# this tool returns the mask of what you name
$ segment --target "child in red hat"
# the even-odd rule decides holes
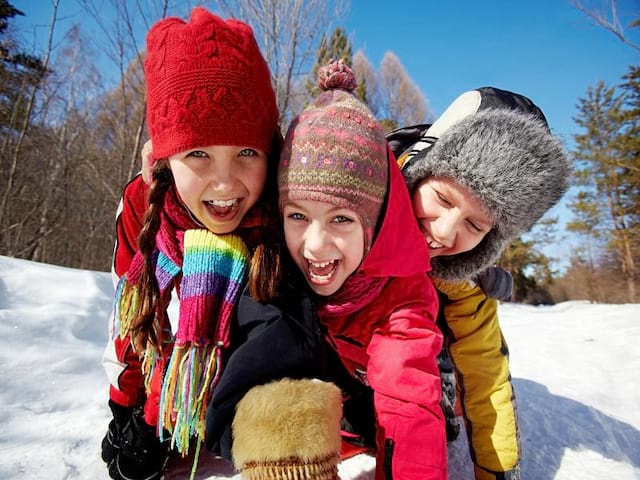
[[[277,230],[275,178],[279,145],[278,112],[268,67],[260,52],[250,26],[235,20],[223,20],[203,8],[194,8],[188,23],[178,18],[166,18],[156,23],[147,34],[147,54],[144,65],[147,91],[147,120],[154,153],[150,158],[152,179],[148,188],[139,176],[124,189],[125,212],[142,208],[147,211],[141,224],[130,213],[118,223],[118,240],[130,239],[116,246],[115,271],[121,277],[117,287],[112,337],[103,360],[111,384],[109,405],[114,416],[102,445],[102,455],[113,479],[160,479],[171,448],[186,456],[194,437],[198,448],[204,437],[204,414],[221,369],[221,361],[230,344],[230,328],[234,307],[245,284],[249,283],[254,297],[269,296],[269,288],[278,272],[277,244],[269,239]],[[173,292],[179,298],[179,315],[172,326],[167,310]],[[130,240],[132,231],[141,231],[136,244]]]

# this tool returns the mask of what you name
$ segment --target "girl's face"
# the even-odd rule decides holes
[[[192,149],[179,153],[168,159],[179,196],[196,219],[205,227],[213,233],[222,234],[233,232],[239,225],[247,212],[256,202],[262,193],[267,173],[267,156],[265,152],[248,147],[226,146],[212,146]]]
[[[485,211],[479,199],[467,188],[447,178],[441,177],[429,177],[421,183],[412,195],[413,210],[420,228],[428,245],[431,257],[457,254],[468,251],[476,247],[493,226],[493,220]]]
[[[364,228],[358,215],[352,210],[324,202],[309,200],[297,200],[286,203],[283,209],[285,238],[287,247],[295,263],[303,273],[312,290],[321,296],[329,296],[336,292],[361,263],[364,253]]]

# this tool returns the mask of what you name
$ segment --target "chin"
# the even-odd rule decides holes
[[[333,286],[321,286],[308,282],[308,283],[310,287],[317,295],[325,297],[331,296],[339,290],[339,287],[337,288]]]

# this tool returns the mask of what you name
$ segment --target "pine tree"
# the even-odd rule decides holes
[[[9,135],[22,124],[26,111],[28,91],[39,84],[46,74],[41,59],[17,50],[16,42],[9,34],[9,21],[18,15],[23,16],[23,12],[19,10],[6,0],[0,0],[0,132],[4,135]]]
[[[636,302],[638,298],[636,287],[637,281],[637,255],[632,246],[637,243],[638,216],[637,207],[638,200],[637,165],[637,142],[631,138],[637,132],[638,116],[632,109],[624,109],[627,96],[617,93],[615,88],[606,86],[600,81],[596,86],[588,89],[586,98],[579,100],[578,116],[574,119],[583,132],[575,135],[576,147],[574,154],[577,166],[576,174],[583,196],[571,206],[573,210],[578,216],[590,213],[586,209],[597,207],[602,214],[598,216],[600,232],[607,234],[606,240],[609,249],[616,254],[622,271],[627,280],[628,296],[630,302]],[[578,226],[581,221],[579,217],[574,227]]]
[[[327,37],[323,34],[321,38],[320,45],[317,51],[315,63],[312,72],[312,76],[307,83],[307,89],[311,98],[315,97],[321,92],[317,86],[317,73],[319,68],[332,60],[338,60],[342,59],[348,66],[352,67],[352,49],[351,44],[344,29],[340,27],[336,27],[327,41]]]
[[[546,289],[551,283],[554,272],[551,268],[551,260],[537,249],[537,243],[535,239],[528,239],[518,238],[509,245],[503,252],[497,264],[512,274],[514,281],[513,300],[519,302],[525,302],[537,304],[544,303],[553,303]]]
[[[581,276],[586,277],[588,299],[593,302],[600,301],[598,278],[596,274],[596,267],[597,261],[595,252],[599,249],[604,232],[601,231],[602,217],[602,210],[593,192],[582,190],[577,193],[574,199],[568,206],[574,214],[573,220],[567,223],[567,230],[578,234],[584,239],[584,243],[575,250],[571,265],[581,271]]]
[[[13,252],[7,239],[20,237],[16,233],[16,221],[10,217],[11,210],[10,199],[14,198],[23,186],[16,183],[20,163],[24,162],[25,155],[21,150],[29,131],[33,129],[31,124],[37,91],[47,73],[45,63],[38,58],[20,51],[16,41],[10,34],[10,20],[23,13],[6,0],[0,0],[0,168],[3,172],[3,180],[0,184],[0,251],[7,253]],[[9,234],[10,229],[14,230]]]

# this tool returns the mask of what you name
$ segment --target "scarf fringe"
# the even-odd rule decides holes
[[[116,295],[114,322],[114,335],[119,335],[122,340],[130,332],[134,313],[136,311],[139,298],[138,288],[130,283],[126,275],[124,275],[117,284]]]
[[[221,362],[221,349],[222,345],[219,343],[215,345],[209,344],[205,345],[187,344],[174,347],[163,383],[159,408],[159,421],[158,428],[161,438],[165,429],[171,433],[171,446],[177,450],[183,456],[188,455],[190,438],[195,435],[199,443],[203,442],[205,437],[205,417],[210,395],[219,379]]]

